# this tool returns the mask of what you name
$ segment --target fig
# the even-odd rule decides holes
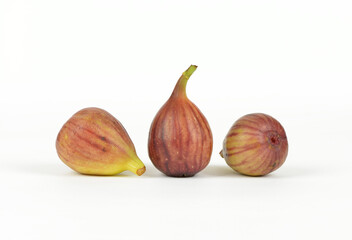
[[[125,129],[117,119],[105,110],[97,108],[85,108],[74,114],[63,126],[58,134],[56,142],[56,147],[59,158],[68,166],[79,173],[93,175],[114,175],[122,172],[128,170],[140,176],[145,172],[145,167],[143,163],[137,156],[134,145]]]
[[[168,176],[177,177],[190,177],[201,171],[208,165],[211,156],[213,143],[212,132],[206,119],[197,106],[188,99],[186,93],[186,85],[190,77],[198,67],[192,64],[182,75],[179,79],[169,99],[161,108],[156,115],[151,125],[148,140],[148,150],[149,156],[154,166],[163,173]]]
[[[220,154],[231,168],[242,174],[252,176],[262,176],[274,171],[280,167],[285,161],[288,154],[288,142],[285,131],[281,124],[275,119],[267,114],[259,113],[254,113],[243,116],[235,122],[225,137],[223,144],[223,148]]]

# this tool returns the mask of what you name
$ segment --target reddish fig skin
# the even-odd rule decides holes
[[[76,113],[64,124],[59,133],[56,140],[56,147],[59,158],[68,166],[79,173],[91,175],[114,175],[127,170],[132,172],[139,176],[145,172],[145,167],[136,154],[135,148],[128,134],[120,122],[108,112],[102,109],[96,108],[85,108]]]
[[[205,168],[209,163],[212,151],[213,141],[211,130],[206,119],[199,109],[186,97],[186,84],[189,78],[196,69],[198,67],[193,65],[185,71],[178,81],[170,98],[159,111],[155,117],[152,123],[149,134],[148,147],[149,157],[156,168],[168,176],[177,177],[191,177]]]
[[[285,161],[288,154],[288,143],[285,131],[281,124],[277,120],[270,116],[262,113],[247,114],[235,122],[229,131],[223,143],[223,149],[220,154],[226,161],[229,166],[236,171],[242,174],[250,176],[262,176],[274,171],[280,167]]]

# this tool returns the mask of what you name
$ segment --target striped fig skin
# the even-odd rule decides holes
[[[155,117],[152,123],[149,134],[148,147],[149,157],[156,168],[168,176],[177,177],[189,177],[194,175],[205,168],[209,163],[212,151],[213,141],[211,130],[206,119],[199,109],[186,97],[185,90],[186,80],[181,77],[172,94],[168,101],[164,104]]]
[[[143,174],[145,170],[145,166],[139,159],[136,154],[135,148],[130,138],[121,123],[109,113],[104,110],[97,108],[85,108],[73,115],[64,125],[57,136],[56,147],[59,158],[68,166],[79,173],[95,175],[114,175],[123,171],[129,170],[139,175]]]
[[[288,154],[288,143],[285,131],[281,124],[277,120],[270,116],[262,113],[251,114],[245,115],[235,122],[229,131],[223,143],[223,149],[220,154],[225,158],[227,164],[236,171],[242,174],[252,176],[262,176],[274,171],[280,167],[285,161]]]

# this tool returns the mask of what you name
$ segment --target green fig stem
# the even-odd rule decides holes
[[[141,160],[136,156],[133,158],[131,158],[127,164],[127,170],[132,171],[130,172],[137,174],[135,175],[141,176],[146,170],[145,166]]]
[[[181,97],[179,96],[186,97],[186,87],[188,80],[197,68],[197,66],[195,65],[191,65],[182,75],[179,79],[177,83],[171,96],[176,97]]]

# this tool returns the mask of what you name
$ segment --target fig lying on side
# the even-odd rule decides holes
[[[120,122],[110,114],[104,110],[97,108],[87,108],[81,110],[72,116],[64,125],[57,136],[56,145],[57,152],[60,158],[67,166],[80,173],[94,175],[114,175],[122,172],[128,170],[140,176],[145,172],[145,167],[136,154],[135,148],[131,140],[126,131]]]
[[[277,169],[285,162],[288,152],[288,143],[285,131],[281,124],[275,119],[267,114],[257,113],[243,116],[235,122],[229,131],[223,143],[223,149],[220,154],[226,161],[229,166],[236,171],[242,174],[252,176],[260,176],[265,175]]]
[[[199,109],[186,97],[186,85],[188,80],[198,66],[192,65],[182,74],[175,87],[171,96],[158,112],[153,121],[150,130],[148,144],[149,156],[155,167],[168,176],[181,177],[188,177],[194,175],[206,167],[209,163],[212,151],[212,146],[213,142],[212,135],[209,125],[206,119]]]

